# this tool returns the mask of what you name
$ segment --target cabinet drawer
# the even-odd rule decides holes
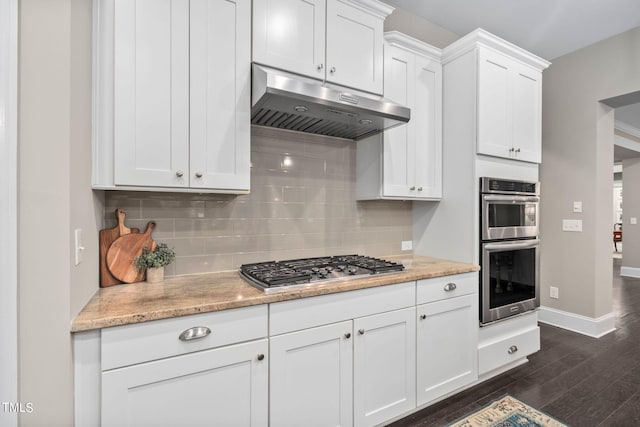
[[[478,292],[478,272],[470,273],[419,280],[417,283],[417,304],[422,304],[441,300]]]
[[[115,368],[211,348],[267,337],[267,304],[252,307],[228,310],[201,314],[105,329],[102,332],[102,346],[101,350],[102,364],[102,370],[107,370]],[[204,327],[210,330],[209,334],[201,338],[183,341],[179,337],[183,332],[195,327]]]
[[[403,283],[313,297],[275,303],[270,305],[270,319],[269,324],[271,336],[343,321],[409,307],[415,305],[415,281]]]
[[[509,337],[480,346],[478,350],[479,362],[479,373],[480,375],[532,354],[540,349],[540,336],[539,327],[535,326],[534,328],[516,334]]]

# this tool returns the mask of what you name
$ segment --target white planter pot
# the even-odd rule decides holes
[[[164,279],[164,267],[160,267],[158,268],[150,268],[146,270],[146,282],[151,283],[155,283],[162,282]]]

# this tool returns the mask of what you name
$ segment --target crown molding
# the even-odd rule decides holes
[[[441,61],[442,50],[429,44],[398,31],[390,31],[384,33],[384,39],[387,44],[401,48],[423,56],[426,56],[437,61]]]
[[[381,2],[377,0],[338,0],[344,3],[349,4],[362,9],[383,19],[392,13],[395,9],[394,7],[385,3]]]
[[[544,70],[552,63],[531,53],[507,41],[496,36],[481,28],[478,28],[443,49],[442,56],[443,63],[447,63],[472,50],[481,47],[490,48],[507,55],[523,63],[540,71]]]

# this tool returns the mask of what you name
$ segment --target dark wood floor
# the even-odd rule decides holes
[[[443,426],[481,407],[504,394],[508,394],[574,427],[609,426],[640,426],[640,279],[628,279],[619,277],[620,260],[614,260],[613,296],[617,330],[599,339],[591,338],[561,329],[541,324],[541,351],[529,357],[528,363],[498,376],[392,424],[393,427]]]

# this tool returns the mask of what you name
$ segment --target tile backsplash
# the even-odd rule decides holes
[[[374,256],[401,254],[401,240],[412,240],[412,203],[403,201],[355,201],[356,144],[350,141],[265,128],[253,127],[251,145],[251,194],[245,195],[199,194],[109,191],[105,194],[105,227],[116,225],[114,212],[117,207],[125,209],[127,226],[144,230],[148,221],[155,219],[157,226],[152,235],[156,241],[166,243],[177,251],[176,261],[167,268],[166,275],[176,275],[237,269],[242,263],[352,253]]]

